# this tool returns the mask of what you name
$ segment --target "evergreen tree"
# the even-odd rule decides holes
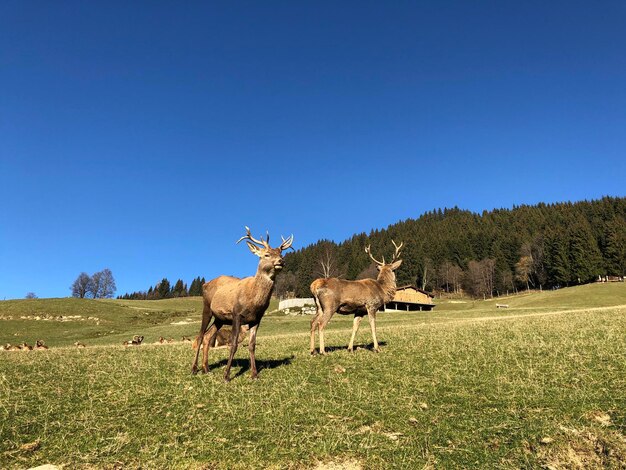
[[[173,297],[181,297],[186,295],[186,289],[185,289],[183,281],[180,279],[178,279],[175,284],[172,288],[170,295]]]
[[[203,283],[200,277],[199,276],[196,278],[194,278],[189,288],[189,296],[201,296],[202,294],[202,289]]]
[[[605,260],[606,275],[617,276],[626,276],[626,220],[615,218],[610,221],[607,225],[605,235],[606,241],[605,256]]]
[[[602,258],[594,237],[586,220],[577,224],[570,228],[569,239],[570,244],[569,248],[571,280],[578,283],[584,283],[592,281],[598,278],[602,271]]]
[[[570,281],[572,280],[568,253],[568,246],[565,242],[565,237],[555,230],[546,234],[544,252],[545,250],[548,275],[552,285],[557,286],[562,286],[569,285]]]
[[[163,278],[161,282],[157,285],[156,289],[158,296],[158,298],[162,299],[170,297],[170,283],[168,279],[167,278]]]

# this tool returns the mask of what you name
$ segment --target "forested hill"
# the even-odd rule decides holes
[[[542,204],[487,211],[479,214],[457,208],[436,210],[424,214],[417,219],[410,219],[391,225],[386,229],[357,234],[338,244],[325,239],[285,256],[286,268],[277,281],[277,294],[293,291],[299,296],[310,296],[309,286],[313,279],[323,276],[322,261],[329,275],[352,279],[375,276],[375,271],[364,249],[369,243],[374,257],[390,259],[393,253],[392,240],[405,242],[402,266],[397,270],[398,285],[414,283],[425,289],[452,291],[462,289],[477,296],[496,294],[528,287],[545,288],[589,282],[601,276],[624,276],[626,272],[626,198],[605,197],[600,200],[571,203]]]

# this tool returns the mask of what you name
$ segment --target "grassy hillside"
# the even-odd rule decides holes
[[[467,310],[475,308],[488,308],[489,304],[494,309],[496,303],[509,305],[509,309],[540,308],[547,308],[551,309],[558,308],[606,307],[626,304],[626,283],[595,283],[579,286],[552,290],[521,292],[515,295],[505,296],[489,299],[485,301],[468,299],[448,300],[438,301],[437,311],[446,311]]]
[[[380,355],[363,348],[350,355],[345,348],[349,338],[350,318],[334,318],[326,341],[332,352],[325,357],[308,356],[308,317],[268,316],[261,328],[257,351],[260,380],[250,381],[246,348],[239,349],[230,385],[221,381],[227,350],[211,352],[212,373],[193,377],[189,372],[193,351],[185,344],[140,347],[52,348],[48,351],[0,352],[0,468],[22,468],[48,463],[75,466],[164,468],[309,468],[329,463],[364,468],[622,468],[626,457],[626,365],[626,298],[620,295],[624,284],[588,286],[509,299],[509,310],[496,310],[493,302],[443,303],[434,312],[380,314],[379,327]],[[134,323],[131,330],[172,331],[172,321],[198,315],[193,298],[162,303],[86,302],[98,316],[122,329],[128,314]],[[155,309],[159,322],[151,325],[133,306]],[[365,323],[356,342],[364,347],[371,339]],[[80,321],[71,330],[75,335],[94,326]],[[24,302],[12,312],[26,305],[34,312],[45,303]],[[38,327],[42,320],[22,320]],[[95,338],[103,343],[116,335]]]
[[[184,335],[196,335],[199,328],[203,303],[199,296],[173,299],[144,301],[79,299],[71,298],[0,301],[0,344],[34,343],[36,339],[42,339],[50,346],[68,346],[79,340],[91,345],[119,344],[135,334],[145,335],[145,342],[152,342],[162,336],[179,340]],[[412,320],[427,323],[486,316],[507,316],[526,312],[529,308],[535,311],[589,307],[605,307],[626,304],[626,283],[614,283],[610,284],[593,284],[551,291],[524,293],[515,296],[479,301],[467,300],[440,301],[433,312],[417,312],[409,314]],[[307,320],[275,313],[266,317],[260,330],[260,335],[303,333],[308,330]],[[379,320],[391,325],[405,322],[407,313],[380,313]],[[329,325],[330,329],[348,328],[351,324],[351,317],[336,316]],[[505,303],[510,306],[508,310],[495,310],[495,303]],[[272,313],[277,307],[277,301],[273,299],[268,311]]]
[[[119,344],[134,334],[144,335],[146,341],[152,342],[162,336],[180,340],[183,335],[196,335],[199,328],[202,314],[202,297],[183,298],[147,301],[75,299],[70,298],[0,301],[0,344],[16,344],[25,341],[31,344],[41,338],[48,346],[68,346],[78,340],[90,345]],[[275,309],[278,302],[273,301],[269,309]]]

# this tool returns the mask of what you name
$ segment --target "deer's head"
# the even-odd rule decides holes
[[[265,240],[253,238],[249,229],[246,225],[247,234],[240,238],[237,243],[245,239],[248,246],[251,252],[260,258],[258,270],[268,275],[271,279],[275,278],[276,274],[282,270],[284,266],[284,262],[282,252],[290,248],[293,242],[293,235],[286,239],[282,237],[282,242],[279,247],[273,248],[269,245],[269,235],[268,233]]]
[[[382,262],[375,259],[371,253],[369,244],[365,249],[365,251],[376,265],[379,272],[379,278],[384,277],[389,277],[395,282],[395,271],[401,264],[403,260],[399,259],[403,245],[403,241],[398,245],[392,240],[395,250],[393,257],[390,263],[386,263],[383,255]]]

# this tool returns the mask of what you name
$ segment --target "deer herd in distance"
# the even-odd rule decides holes
[[[270,302],[276,278],[284,267],[283,252],[293,247],[293,235],[286,239],[282,237],[282,243],[273,249],[269,243],[269,232],[263,240],[252,237],[250,229],[246,226],[246,234],[236,242],[245,241],[250,251],[259,258],[256,274],[245,278],[222,275],[203,284],[203,314],[199,333],[193,342],[189,336],[183,336],[181,342],[192,343],[195,354],[191,372],[197,375],[199,357],[202,350],[201,370],[205,373],[209,372],[208,356],[211,349],[231,346],[224,374],[224,381],[230,381],[230,369],[239,344],[249,335],[248,347],[251,376],[254,380],[258,375],[255,357],[257,331]],[[395,250],[391,261],[387,263],[383,257],[381,262],[372,255],[369,245],[364,249],[378,269],[377,279],[348,280],[336,278],[320,278],[313,281],[310,287],[316,306],[316,312],[310,324],[310,355],[316,355],[315,336],[317,330],[319,340],[319,354],[325,354],[324,329],[335,313],[354,316],[352,332],[347,351],[353,352],[355,337],[362,319],[367,315],[371,330],[374,352],[380,351],[376,333],[376,312],[386,303],[393,299],[396,291],[396,271],[403,262],[400,258],[403,243],[397,244],[392,240]],[[25,343],[18,346],[7,344],[3,350],[20,350],[49,349],[41,339],[33,347]],[[123,342],[123,347],[141,346],[145,336],[135,335],[132,339]],[[154,344],[174,343],[174,339],[161,337]],[[78,348],[87,347],[84,343],[78,341],[73,344]]]

